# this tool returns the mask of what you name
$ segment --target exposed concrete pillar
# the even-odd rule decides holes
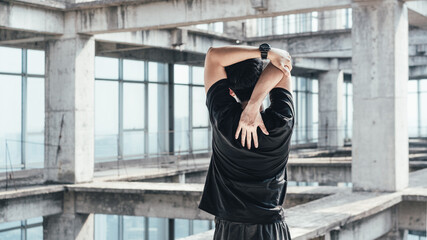
[[[240,40],[244,38],[246,34],[245,33],[245,28],[246,24],[245,21],[228,21],[230,22],[225,22],[223,23],[224,33],[228,36],[233,37]]]
[[[408,22],[407,7],[402,1],[394,0],[375,0],[371,1],[353,0],[352,58],[353,106],[352,173],[353,190],[378,191],[395,191],[405,188],[408,184],[409,165],[408,160],[408,141],[406,109],[407,105],[408,57]]]
[[[94,70],[95,42],[93,36],[81,35],[73,33],[75,18],[74,13],[66,13],[65,19],[67,32],[60,39],[47,41],[46,46],[46,59],[45,110],[46,114],[45,121],[45,140],[47,145],[45,149],[45,179],[48,181],[73,183],[91,181],[93,177],[94,161]]]
[[[94,214],[79,214],[75,213],[75,197],[74,192],[64,192],[64,200],[63,213],[56,215],[48,216],[43,218],[43,240],[55,240],[59,239],[64,240],[89,240],[94,239]]]
[[[331,70],[327,72],[319,75],[319,115],[318,146],[333,149],[344,146],[344,135],[343,106],[343,76],[344,74],[342,70]],[[336,58],[333,62],[337,62]]]

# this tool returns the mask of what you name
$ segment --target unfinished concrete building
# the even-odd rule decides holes
[[[212,239],[214,229],[213,217],[197,208],[203,187],[211,150],[211,134],[205,102],[203,82],[203,61],[208,47],[238,44],[257,46],[264,42],[290,52],[294,59],[293,90],[297,113],[297,121],[292,140],[293,146],[287,169],[289,182],[285,205],[286,219],[293,239],[426,239],[427,181],[427,1],[393,0],[241,0],[107,0],[1,0],[0,5],[0,182],[0,239],[104,239],[185,240]]]

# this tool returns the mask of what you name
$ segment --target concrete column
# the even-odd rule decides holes
[[[231,21],[227,22],[224,22],[223,24],[224,29],[224,33],[228,36],[233,37],[237,39],[243,39],[245,36],[245,31],[244,26],[246,26],[245,21]]]
[[[64,192],[64,198],[63,213],[56,215],[48,216],[43,218],[43,240],[55,240],[59,239],[64,240],[90,240],[94,239],[94,214],[79,214],[75,213],[75,199],[74,192]]]
[[[94,162],[94,68],[95,42],[92,36],[73,34],[75,13],[67,13],[65,19],[67,32],[60,39],[47,41],[46,49],[45,112],[45,140],[47,145],[45,149],[45,177],[46,181],[73,183],[91,181],[93,176]]]
[[[395,191],[405,188],[408,184],[408,141],[406,107],[407,109],[408,51],[408,22],[407,7],[402,1],[394,0],[375,0],[371,1],[353,0],[352,58],[353,106],[352,173],[353,190],[376,191]]]
[[[324,148],[335,149],[344,146],[344,134],[343,107],[343,71],[339,70],[331,70],[327,72],[319,75],[319,115],[318,146]]]

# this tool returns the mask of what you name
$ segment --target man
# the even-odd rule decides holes
[[[289,54],[285,51],[278,49],[270,48],[268,44],[262,44],[259,48],[248,46],[230,46],[210,48],[206,56],[204,78],[207,97],[206,104],[208,108],[213,134],[212,145],[213,151],[204,189],[199,208],[216,216],[214,240],[264,240],[277,239],[284,240],[291,239],[288,226],[285,221],[282,205],[285,197],[287,184],[286,167],[289,153],[290,141],[294,124],[294,110],[291,92],[291,78],[290,71],[292,67]],[[263,100],[269,92],[271,103],[265,111],[261,108]],[[262,62],[259,57],[270,59],[270,63],[262,71]]]

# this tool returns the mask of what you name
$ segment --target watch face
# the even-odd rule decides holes
[[[261,51],[269,51],[270,49],[270,45],[266,43],[264,43],[260,45],[259,48]]]

